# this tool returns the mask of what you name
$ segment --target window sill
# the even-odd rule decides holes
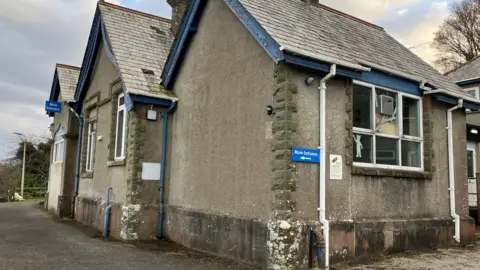
[[[120,159],[122,160],[111,160],[107,161],[107,165],[108,167],[125,166],[125,159]]]
[[[93,178],[93,171],[87,171],[89,172],[84,172],[81,174],[81,178]]]
[[[396,169],[374,168],[357,166],[352,166],[352,175],[376,176],[381,177],[409,178],[414,179],[423,179],[428,180],[432,179],[432,174],[429,172],[419,171],[415,171]]]

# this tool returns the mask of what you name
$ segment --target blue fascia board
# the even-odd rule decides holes
[[[480,83],[480,78],[476,78],[476,79],[467,80],[455,83],[459,86],[463,86],[476,83]]]
[[[325,72],[329,72],[331,68],[331,63],[322,62],[299,56],[288,54],[284,54],[284,56],[286,63],[316,71]],[[337,65],[337,75],[354,79],[362,79],[362,72],[357,71],[346,68]]]
[[[436,100],[454,105],[457,105],[458,103],[458,98],[441,94],[432,94],[433,98]],[[463,107],[469,109],[477,111],[480,110],[480,104],[472,103],[473,102],[464,101],[463,103]]]
[[[85,97],[95,65],[96,60],[101,39],[101,15],[98,6],[97,9],[91,31],[82,65],[78,82],[77,87],[75,93],[75,103],[73,107],[77,113],[81,112],[83,101]]]
[[[257,41],[273,60],[276,64],[284,59],[284,55],[282,50],[279,48],[281,47],[267,32],[245,8],[238,0],[223,0],[238,19],[239,19],[244,26]]]
[[[57,101],[60,93],[60,88],[58,78],[58,74],[57,69],[55,69],[54,78],[52,84],[51,93],[50,91],[49,101]],[[49,112],[45,113],[50,117],[54,117],[54,113],[47,113]]]
[[[172,105],[172,101],[170,100],[165,99],[157,98],[152,97],[129,94],[129,96],[132,102],[135,103],[140,103],[156,105],[165,107],[169,107]]]
[[[176,38],[170,55],[165,66],[164,71],[162,78],[163,83],[166,88],[170,89],[173,83],[174,78],[181,63],[183,56],[186,52],[190,40],[196,32],[197,25],[194,25],[194,19],[199,17],[199,13],[202,0],[193,0],[190,5],[187,11]],[[202,6],[205,4],[204,2]],[[194,29],[193,31],[190,29]]]
[[[364,72],[362,75],[361,81],[373,84],[379,86],[381,86],[406,93],[418,96],[422,96],[422,91],[420,88],[420,83],[414,81],[399,77],[373,69],[369,72]]]
[[[165,66],[163,75],[162,76],[163,85],[168,89],[172,88],[176,75],[181,64],[185,53],[188,48],[190,41],[198,30],[198,24],[203,13],[203,11],[206,1],[204,0],[193,0],[186,13],[185,18],[181,26],[170,55]],[[225,3],[259,44],[267,53],[276,64],[284,59],[284,54],[279,45],[261,26],[247,10],[243,6],[238,0],[224,0]]]

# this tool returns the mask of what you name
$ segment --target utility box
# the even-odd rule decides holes
[[[380,98],[380,112],[382,115],[386,115],[391,116],[394,114],[394,109],[395,105],[394,102],[394,98],[389,96],[383,95],[381,95]]]

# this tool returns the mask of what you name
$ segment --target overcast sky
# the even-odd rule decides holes
[[[32,137],[47,133],[51,121],[44,112],[44,102],[48,98],[53,78],[55,62],[79,66],[82,60],[95,9],[96,0],[0,0],[0,159],[8,158],[17,140],[13,132],[20,132]],[[447,15],[448,1],[416,0],[321,0],[322,3],[384,27],[392,35],[408,47],[430,42],[435,31]],[[115,0],[110,2],[169,18],[171,11],[165,0]],[[435,51],[427,44],[412,50],[428,62],[433,62]]]

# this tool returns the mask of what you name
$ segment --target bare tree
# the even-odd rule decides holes
[[[454,1],[450,6],[450,15],[435,34],[433,45],[439,52],[436,62],[437,67],[445,72],[457,68],[462,64],[473,59],[480,54],[480,0],[462,0]]]

